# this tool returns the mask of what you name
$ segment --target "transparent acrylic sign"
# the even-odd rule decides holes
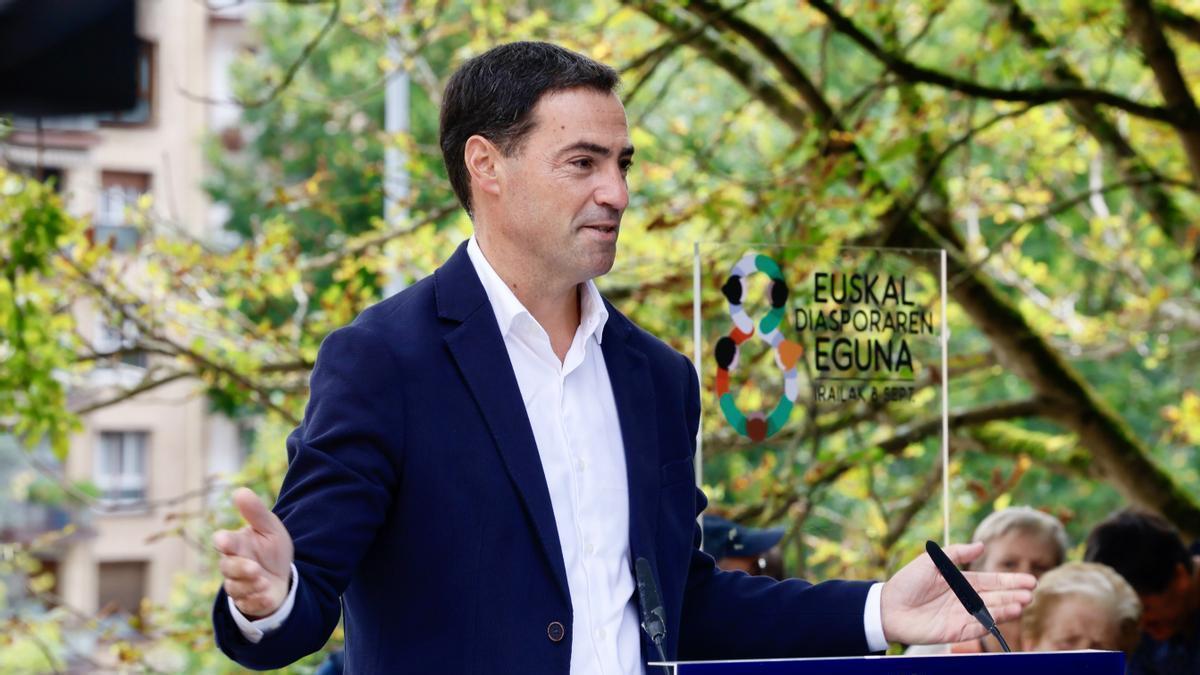
[[[947,396],[945,373],[945,260],[943,251],[869,248],[820,248],[774,245],[701,244],[695,247],[693,324],[697,366],[704,386],[704,412],[707,430],[719,429],[746,448],[769,444],[778,446],[851,426],[837,421],[871,418],[874,411],[888,409],[888,420],[902,419],[940,426],[921,440],[933,449],[938,472],[945,461]],[[872,436],[853,439],[866,446],[897,435],[897,425],[892,421],[871,428]]]

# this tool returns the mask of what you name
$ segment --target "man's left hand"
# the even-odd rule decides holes
[[[887,640],[908,645],[954,643],[980,638],[987,633],[984,627],[964,609],[927,554],[922,554],[899,571],[883,586],[880,598],[883,631]],[[1000,624],[1018,618],[1024,606],[1031,601],[1036,579],[1030,574],[965,572],[964,575],[983,600],[993,618]],[[978,558],[984,551],[983,543],[948,545],[945,551],[950,560],[960,567]]]

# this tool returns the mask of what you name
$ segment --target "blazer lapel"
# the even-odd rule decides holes
[[[517,382],[493,312],[463,244],[435,274],[435,289],[440,317],[461,323],[446,334],[444,339],[484,417],[511,479],[520,494],[564,597],[570,598],[566,573],[552,505],[534,436]]]
[[[631,344],[634,331],[632,324],[606,301],[610,318],[606,324],[602,346],[619,418],[625,454],[629,492],[631,558],[646,557],[653,568],[656,564],[655,545],[660,479],[656,409],[653,383],[646,355]]]
[[[646,355],[632,344],[633,324],[606,302],[610,317],[606,324],[602,346],[619,418],[625,453],[629,494],[631,563],[641,556],[648,560],[657,586],[661,588],[655,549],[660,480],[656,408],[653,384]],[[657,654],[645,631],[639,629],[643,663],[657,660]],[[641,606],[640,595],[635,593],[635,601]],[[644,617],[647,608],[641,607],[640,615]],[[630,570],[634,575],[636,583],[636,570]]]

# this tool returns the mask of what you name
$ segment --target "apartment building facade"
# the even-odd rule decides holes
[[[144,194],[151,195],[155,218],[201,240],[216,239],[223,216],[200,188],[206,170],[202,141],[206,136],[237,128],[239,108],[211,100],[230,100],[229,65],[247,47],[246,3],[181,0],[138,0],[137,31],[139,40],[138,105],[131,110],[101,115],[16,120],[14,131],[0,142],[0,160],[12,169],[55,179],[70,212],[89,219],[94,237],[111,242],[115,255],[137,258],[139,233],[128,220],[130,209]],[[87,526],[66,542],[46,565],[58,575],[56,593],[67,606],[88,614],[104,610],[135,613],[142,599],[165,603],[176,575],[196,571],[202,550],[177,536],[157,536],[173,526],[172,514],[206,508],[215,484],[238,469],[245,452],[245,430],[232,420],[211,411],[200,382],[179,380],[85,415],[83,429],[72,438],[68,458],[60,469],[69,481],[88,480],[102,492],[99,501],[81,519]],[[76,401],[137,382],[154,356],[127,350],[128,327],[111,324],[97,308],[80,303],[74,308],[81,330],[99,352],[120,354],[102,362],[70,396]],[[41,525],[51,528],[57,515]]]

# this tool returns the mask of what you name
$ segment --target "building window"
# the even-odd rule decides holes
[[[112,361],[142,369],[147,366],[147,356],[145,352],[137,349],[139,333],[136,326],[132,321],[127,319],[118,324],[111,322],[103,315],[99,315],[95,340],[93,341],[94,351],[98,354],[110,354],[117,355]]]
[[[153,99],[155,91],[155,49],[153,43],[143,40],[139,40],[139,50],[137,64],[137,100],[133,108],[127,110],[101,114],[96,116],[103,126],[135,126],[151,124],[153,117]]]
[[[62,190],[64,177],[63,170],[57,167],[42,167],[37,173],[38,180],[48,183],[56,194],[63,194]]]
[[[148,433],[144,432],[128,431],[107,431],[101,433],[95,473],[96,483],[101,493],[101,501],[110,506],[138,505],[146,500],[147,482],[146,450]]]
[[[120,562],[103,562],[98,564],[98,606],[104,616],[120,611],[134,616],[139,613],[142,599],[146,597],[147,561],[122,561]]]
[[[136,208],[139,198],[150,191],[150,175],[146,173],[114,171],[102,171],[101,176],[101,192],[93,223],[93,231],[94,241],[97,245],[107,243],[113,251],[121,252],[133,250],[137,246],[139,239],[139,232],[129,221],[128,210]]]
[[[18,174],[41,182],[45,182],[52,186],[53,191],[57,194],[62,194],[64,175],[63,169],[51,166],[35,166],[23,164],[12,164],[8,167]]]

